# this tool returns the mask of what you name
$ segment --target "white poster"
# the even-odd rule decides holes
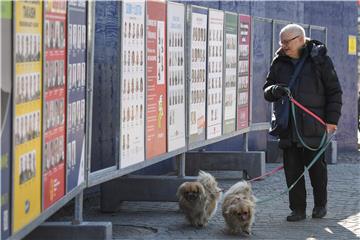
[[[231,132],[232,126],[235,127],[236,113],[236,76],[237,58],[236,54],[237,40],[237,35],[230,33],[226,33],[225,38],[225,70],[224,105],[224,122],[225,126],[224,128],[224,132]],[[226,126],[230,125],[230,127]]]
[[[168,2],[167,11],[167,30],[168,28],[167,39],[168,53],[167,60],[168,68],[167,66],[168,102],[168,151],[172,151],[180,148],[185,147],[185,67],[184,50],[185,40],[184,35],[185,5]]]
[[[194,12],[193,9],[191,20],[191,57],[190,72],[191,76],[190,85],[190,95],[189,102],[190,100],[189,119],[189,128],[190,142],[196,142],[194,141],[204,140],[205,136],[205,111],[206,103],[205,105],[206,95],[206,58],[207,50],[206,46],[207,38],[207,14]]]
[[[122,76],[121,82],[122,86],[121,99],[121,129],[120,150],[121,154],[120,167],[122,168],[144,161],[144,119],[145,81],[145,55],[144,51],[145,43],[144,39],[145,31],[144,21],[145,17],[145,3],[142,1],[123,1],[122,41],[122,64],[121,68]]]
[[[207,106],[207,140],[216,137],[221,136],[222,132],[222,113],[223,69],[223,39],[224,17],[224,13],[221,11],[213,10],[209,10],[208,52],[208,63]]]

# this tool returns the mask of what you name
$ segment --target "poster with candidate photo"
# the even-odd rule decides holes
[[[12,210],[12,232],[16,233],[32,221],[40,214],[41,208],[41,144],[42,134],[41,130],[42,112],[42,37],[43,3],[40,1],[17,1],[13,3],[14,5],[14,41],[15,39],[14,52],[15,70],[13,78],[14,87],[13,108],[13,159],[12,164],[13,171],[12,178],[13,187]]]
[[[86,90],[86,61],[87,57],[86,53],[87,39],[86,28],[87,24],[86,5],[86,0],[80,1],[69,1],[67,5],[67,70],[67,77],[66,84],[67,88],[66,115],[67,126],[66,131],[66,156],[66,192],[69,192],[84,182],[85,160],[85,118],[86,108],[85,104]]]
[[[145,69],[145,1],[128,1],[123,1],[122,12],[122,47],[121,54],[122,58],[121,75],[121,109],[120,152],[120,168],[122,168],[144,161],[145,156],[144,143],[145,119],[144,115],[145,111],[145,92],[146,88]]]
[[[249,126],[249,110],[250,72],[251,38],[251,20],[250,16],[244,15],[239,15],[238,20],[238,72],[237,95],[237,129],[239,130],[245,128]]]
[[[1,95],[0,101],[1,111],[0,126],[1,132],[0,134],[1,138],[0,155],[1,159],[0,170],[0,239],[7,239],[10,234],[10,207],[11,161],[12,157],[11,140],[12,122],[11,124],[12,114],[12,100],[11,102],[12,94],[12,61],[9,61],[9,58],[12,54],[12,3],[9,1],[0,1],[0,22],[1,26],[0,31],[1,36],[0,59],[0,63],[1,73],[0,77]]]
[[[223,124],[223,133],[226,134],[235,131],[236,125],[236,101],[237,65],[237,14],[230,13],[226,12],[225,15],[224,31],[225,31],[224,39],[225,51],[225,55],[224,94],[223,99],[224,110],[223,117],[224,115]]]
[[[65,192],[65,127],[66,79],[66,1],[44,1],[44,61],[43,92],[43,153],[42,157],[43,185],[43,209],[46,209],[62,197]]]
[[[167,134],[168,152],[185,147],[185,79],[185,5],[169,2],[167,8],[167,95],[167,104],[168,108],[167,115]]]
[[[166,152],[167,123],[166,125],[167,111],[166,72],[166,2],[162,0],[155,1],[148,1],[146,9],[147,13],[146,28],[147,32],[146,39],[147,56],[146,59],[146,80],[147,78],[146,99],[146,158],[149,159],[162,154]]]
[[[208,38],[208,56],[207,69],[208,73],[207,84],[207,131],[207,139],[211,139],[222,135],[222,114],[223,106],[222,108],[223,88],[223,40],[224,16],[224,12],[210,9],[209,11]]]
[[[191,36],[190,40],[191,44],[190,50],[189,69],[190,78],[189,81],[189,120],[189,142],[192,143],[198,142],[205,139],[205,130],[206,118],[205,114],[206,106],[206,67],[207,45],[207,26],[208,10],[205,8],[191,7],[191,21],[190,26]]]

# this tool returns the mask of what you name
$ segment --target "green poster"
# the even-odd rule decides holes
[[[11,19],[12,12],[11,9],[12,2],[10,1],[5,1],[1,0],[0,3],[0,18],[3,19]]]
[[[236,86],[237,52],[237,14],[226,12],[225,15],[225,38],[225,75],[224,102],[224,106],[223,113],[224,111],[223,124],[223,130],[224,134],[228,134],[236,130],[236,121]]]
[[[225,15],[225,33],[237,34],[237,14],[226,12]]]

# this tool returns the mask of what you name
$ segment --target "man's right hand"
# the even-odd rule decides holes
[[[274,97],[274,98],[278,99],[287,94],[287,92],[284,86],[278,85],[273,85],[271,88],[271,92]]]

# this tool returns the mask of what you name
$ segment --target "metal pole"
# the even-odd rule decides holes
[[[72,222],[73,225],[78,225],[82,223],[83,221],[83,191],[81,191],[75,198],[74,218]]]
[[[85,152],[85,160],[86,158],[85,165],[85,179],[87,183],[90,175],[91,163],[91,157],[92,121],[93,99],[93,86],[94,52],[94,43],[95,35],[94,37],[95,25],[95,1],[90,1],[86,4],[88,4],[88,9],[87,24],[88,30],[87,35],[88,33],[87,40],[87,81],[86,104],[86,129]]]
[[[185,153],[182,153],[176,156],[176,157],[178,168],[178,177],[184,177],[186,176],[185,171],[185,164],[186,158]]]
[[[250,133],[244,133],[243,136],[243,150],[246,152],[248,152],[249,148],[248,150],[248,134]]]

